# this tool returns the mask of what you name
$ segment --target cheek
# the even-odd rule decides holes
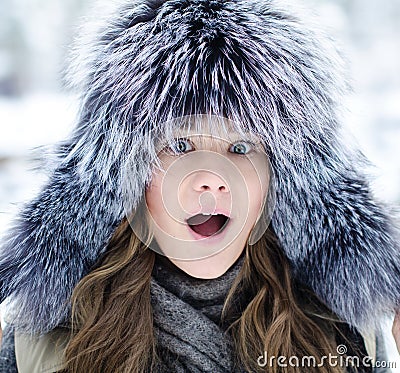
[[[259,213],[267,195],[269,184],[269,173],[268,160],[265,154],[257,154],[247,159],[240,159],[235,162],[236,165],[240,171],[242,178],[241,182],[245,184],[246,191],[243,192],[248,194],[248,200],[250,212],[252,216],[256,216]]]
[[[249,197],[250,208],[254,215],[258,215],[262,206],[265,197],[265,193],[264,192],[265,188],[261,186],[259,180],[257,179],[255,180],[250,180],[247,184],[248,189]]]
[[[251,207],[256,207],[261,208],[262,203],[263,203],[267,193],[268,189],[269,181],[267,173],[263,170],[262,172],[257,172],[254,168],[250,170],[246,170],[243,174]]]

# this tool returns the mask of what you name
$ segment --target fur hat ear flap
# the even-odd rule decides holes
[[[95,126],[90,124],[91,118],[82,113],[70,137],[57,144],[52,158],[56,159],[48,180],[38,195],[21,209],[0,246],[0,302],[7,301],[7,320],[13,323],[15,327],[28,333],[46,333],[61,323],[67,321],[70,313],[70,297],[75,286],[93,267],[101,258],[115,229],[126,216],[131,216],[144,194],[145,187],[151,177],[151,166],[154,162],[148,156],[148,148],[152,149],[151,144],[144,148],[147,135],[126,130],[120,132],[121,138],[114,137],[108,138],[102,134],[103,126],[112,126],[107,117]],[[87,113],[96,98],[82,103],[82,112]],[[129,131],[129,142],[126,135]]]
[[[326,304],[344,320],[361,330],[367,330],[378,326],[383,315],[392,315],[394,310],[400,306],[400,260],[399,231],[393,218],[388,215],[389,208],[375,201],[372,195],[366,178],[350,166],[346,167],[346,153],[333,167],[318,166],[319,171],[314,178],[310,177],[310,170],[306,171],[309,176],[281,171],[277,171],[277,202],[272,221],[273,227],[292,265],[296,277],[313,289]],[[353,157],[353,162],[360,166],[357,160]]]
[[[68,301],[75,285],[89,270],[102,254],[113,231],[124,215],[121,200],[113,184],[104,183],[92,173],[90,185],[82,181],[72,164],[57,167],[38,196],[23,208],[3,244],[0,256],[0,286],[1,302],[7,297],[11,311],[10,321],[15,322],[17,327],[32,333],[45,333],[67,319],[69,308]]]

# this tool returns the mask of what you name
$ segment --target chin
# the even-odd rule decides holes
[[[207,268],[191,268],[194,266],[184,266],[178,265],[181,269],[189,275],[196,278],[203,279],[213,279],[217,278],[221,276],[226,272],[229,267],[225,268],[211,268],[208,266],[204,266]]]
[[[182,261],[170,259],[174,264],[190,276],[201,279],[214,279],[219,277],[226,273],[228,269],[232,266],[240,255],[243,250],[239,250],[234,253],[225,251],[224,253],[219,253],[204,259],[199,260],[187,261]]]

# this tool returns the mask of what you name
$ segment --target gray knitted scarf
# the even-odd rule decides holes
[[[185,373],[189,372],[198,373],[202,372],[224,373],[243,372],[244,370],[235,366],[232,341],[228,334],[224,332],[224,328],[221,322],[221,313],[223,304],[227,294],[244,261],[243,255],[221,276],[215,279],[202,279],[194,278],[178,268],[167,258],[157,254],[151,282],[151,300],[154,311],[154,322],[155,332],[158,342],[158,351],[162,360],[158,372],[163,372]]]
[[[240,373],[247,372],[243,367],[239,366],[235,359],[232,341],[230,336],[224,332],[228,323],[221,323],[221,312],[225,298],[244,262],[244,252],[239,259],[219,278],[208,280],[194,278],[178,268],[167,258],[157,254],[151,282],[151,300],[154,313],[154,323],[155,331],[158,342],[158,348],[162,361],[156,373],[209,373]],[[360,334],[348,328],[348,324],[338,325],[349,339],[356,343],[361,352],[366,354],[364,343]],[[252,295],[245,293],[234,299],[237,307],[234,311],[240,313],[245,305],[249,302]],[[358,373],[372,373],[371,368],[361,368]],[[349,366],[345,372],[352,373],[356,372]],[[347,343],[347,340],[338,339],[338,343]],[[350,355],[357,355],[352,349]],[[379,373],[379,369],[373,372]]]

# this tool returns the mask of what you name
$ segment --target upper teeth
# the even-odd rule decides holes
[[[202,215],[207,215],[205,216],[214,215],[218,215],[214,213],[202,213]]]

